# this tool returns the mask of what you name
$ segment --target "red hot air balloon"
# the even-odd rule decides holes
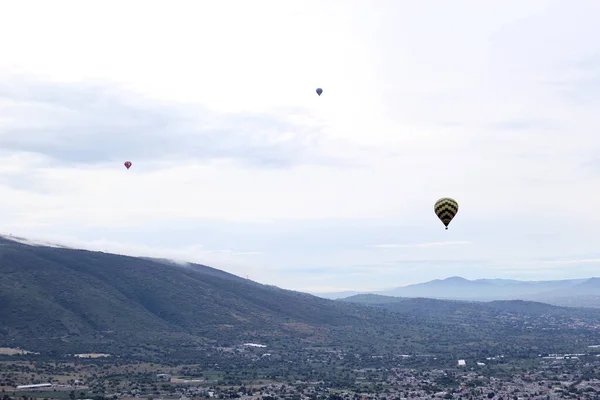
[[[129,161],[126,161],[125,163],[124,161],[124,165],[128,170],[131,166],[133,164]]]

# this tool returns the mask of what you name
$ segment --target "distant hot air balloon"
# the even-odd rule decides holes
[[[435,213],[445,226],[447,231],[449,224],[454,217],[457,213],[459,208],[458,204],[454,199],[450,198],[442,198],[437,200],[434,206],[434,211]]]
[[[317,88],[316,91],[316,93],[320,96],[322,94],[323,90],[321,88]]]
[[[125,163],[124,161],[124,165],[128,170],[132,165],[133,164],[129,161],[126,161]]]

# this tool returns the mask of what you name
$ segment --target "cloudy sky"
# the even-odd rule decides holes
[[[530,0],[481,1],[313,0],[294,2],[274,0],[172,1],[19,1],[1,3],[0,15],[0,232],[87,248],[136,255],[162,256],[203,263],[264,283],[303,291],[372,290],[458,275],[468,278],[558,279],[597,276],[600,261],[600,40],[600,2],[591,0],[573,2]],[[447,232],[432,211],[435,200],[446,195],[457,199],[461,209]],[[134,163],[129,171],[122,165],[127,159]]]

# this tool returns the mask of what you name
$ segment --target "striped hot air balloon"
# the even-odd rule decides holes
[[[454,199],[445,197],[437,200],[434,206],[434,211],[435,213],[445,226],[447,231],[449,223],[450,223],[457,213],[459,208],[458,204]]]

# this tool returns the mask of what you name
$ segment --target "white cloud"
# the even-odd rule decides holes
[[[548,259],[595,260],[600,216],[593,212],[600,199],[598,186],[600,47],[597,2],[507,1],[495,5],[464,1],[431,5],[413,2],[338,0],[290,3],[271,0],[212,2],[181,1],[166,3],[141,1],[88,3],[58,0],[51,2],[25,0],[4,5],[0,24],[0,232],[57,238],[119,250],[187,258],[232,271],[250,271],[254,279],[287,287],[330,287],[365,289],[455,275],[515,274],[519,271],[538,271],[539,277],[556,275],[534,260]],[[433,202],[443,196],[456,198],[461,208],[446,232],[433,212]],[[572,263],[564,274],[588,273],[589,262]],[[121,165],[126,158],[134,163],[129,171]],[[325,89],[319,98],[316,86]]]
[[[6,239],[16,241],[27,245],[72,248],[113,253],[137,257],[145,257],[166,258],[179,263],[193,262],[213,266],[244,277],[252,272],[257,273],[256,267],[247,259],[251,257],[260,256],[260,252],[237,251],[230,249],[210,249],[200,244],[171,248],[167,246],[156,247],[142,244],[130,243],[123,241],[116,242],[106,239],[90,240],[86,241],[71,237],[55,235],[38,235],[32,234],[25,238],[10,234],[0,236]]]

